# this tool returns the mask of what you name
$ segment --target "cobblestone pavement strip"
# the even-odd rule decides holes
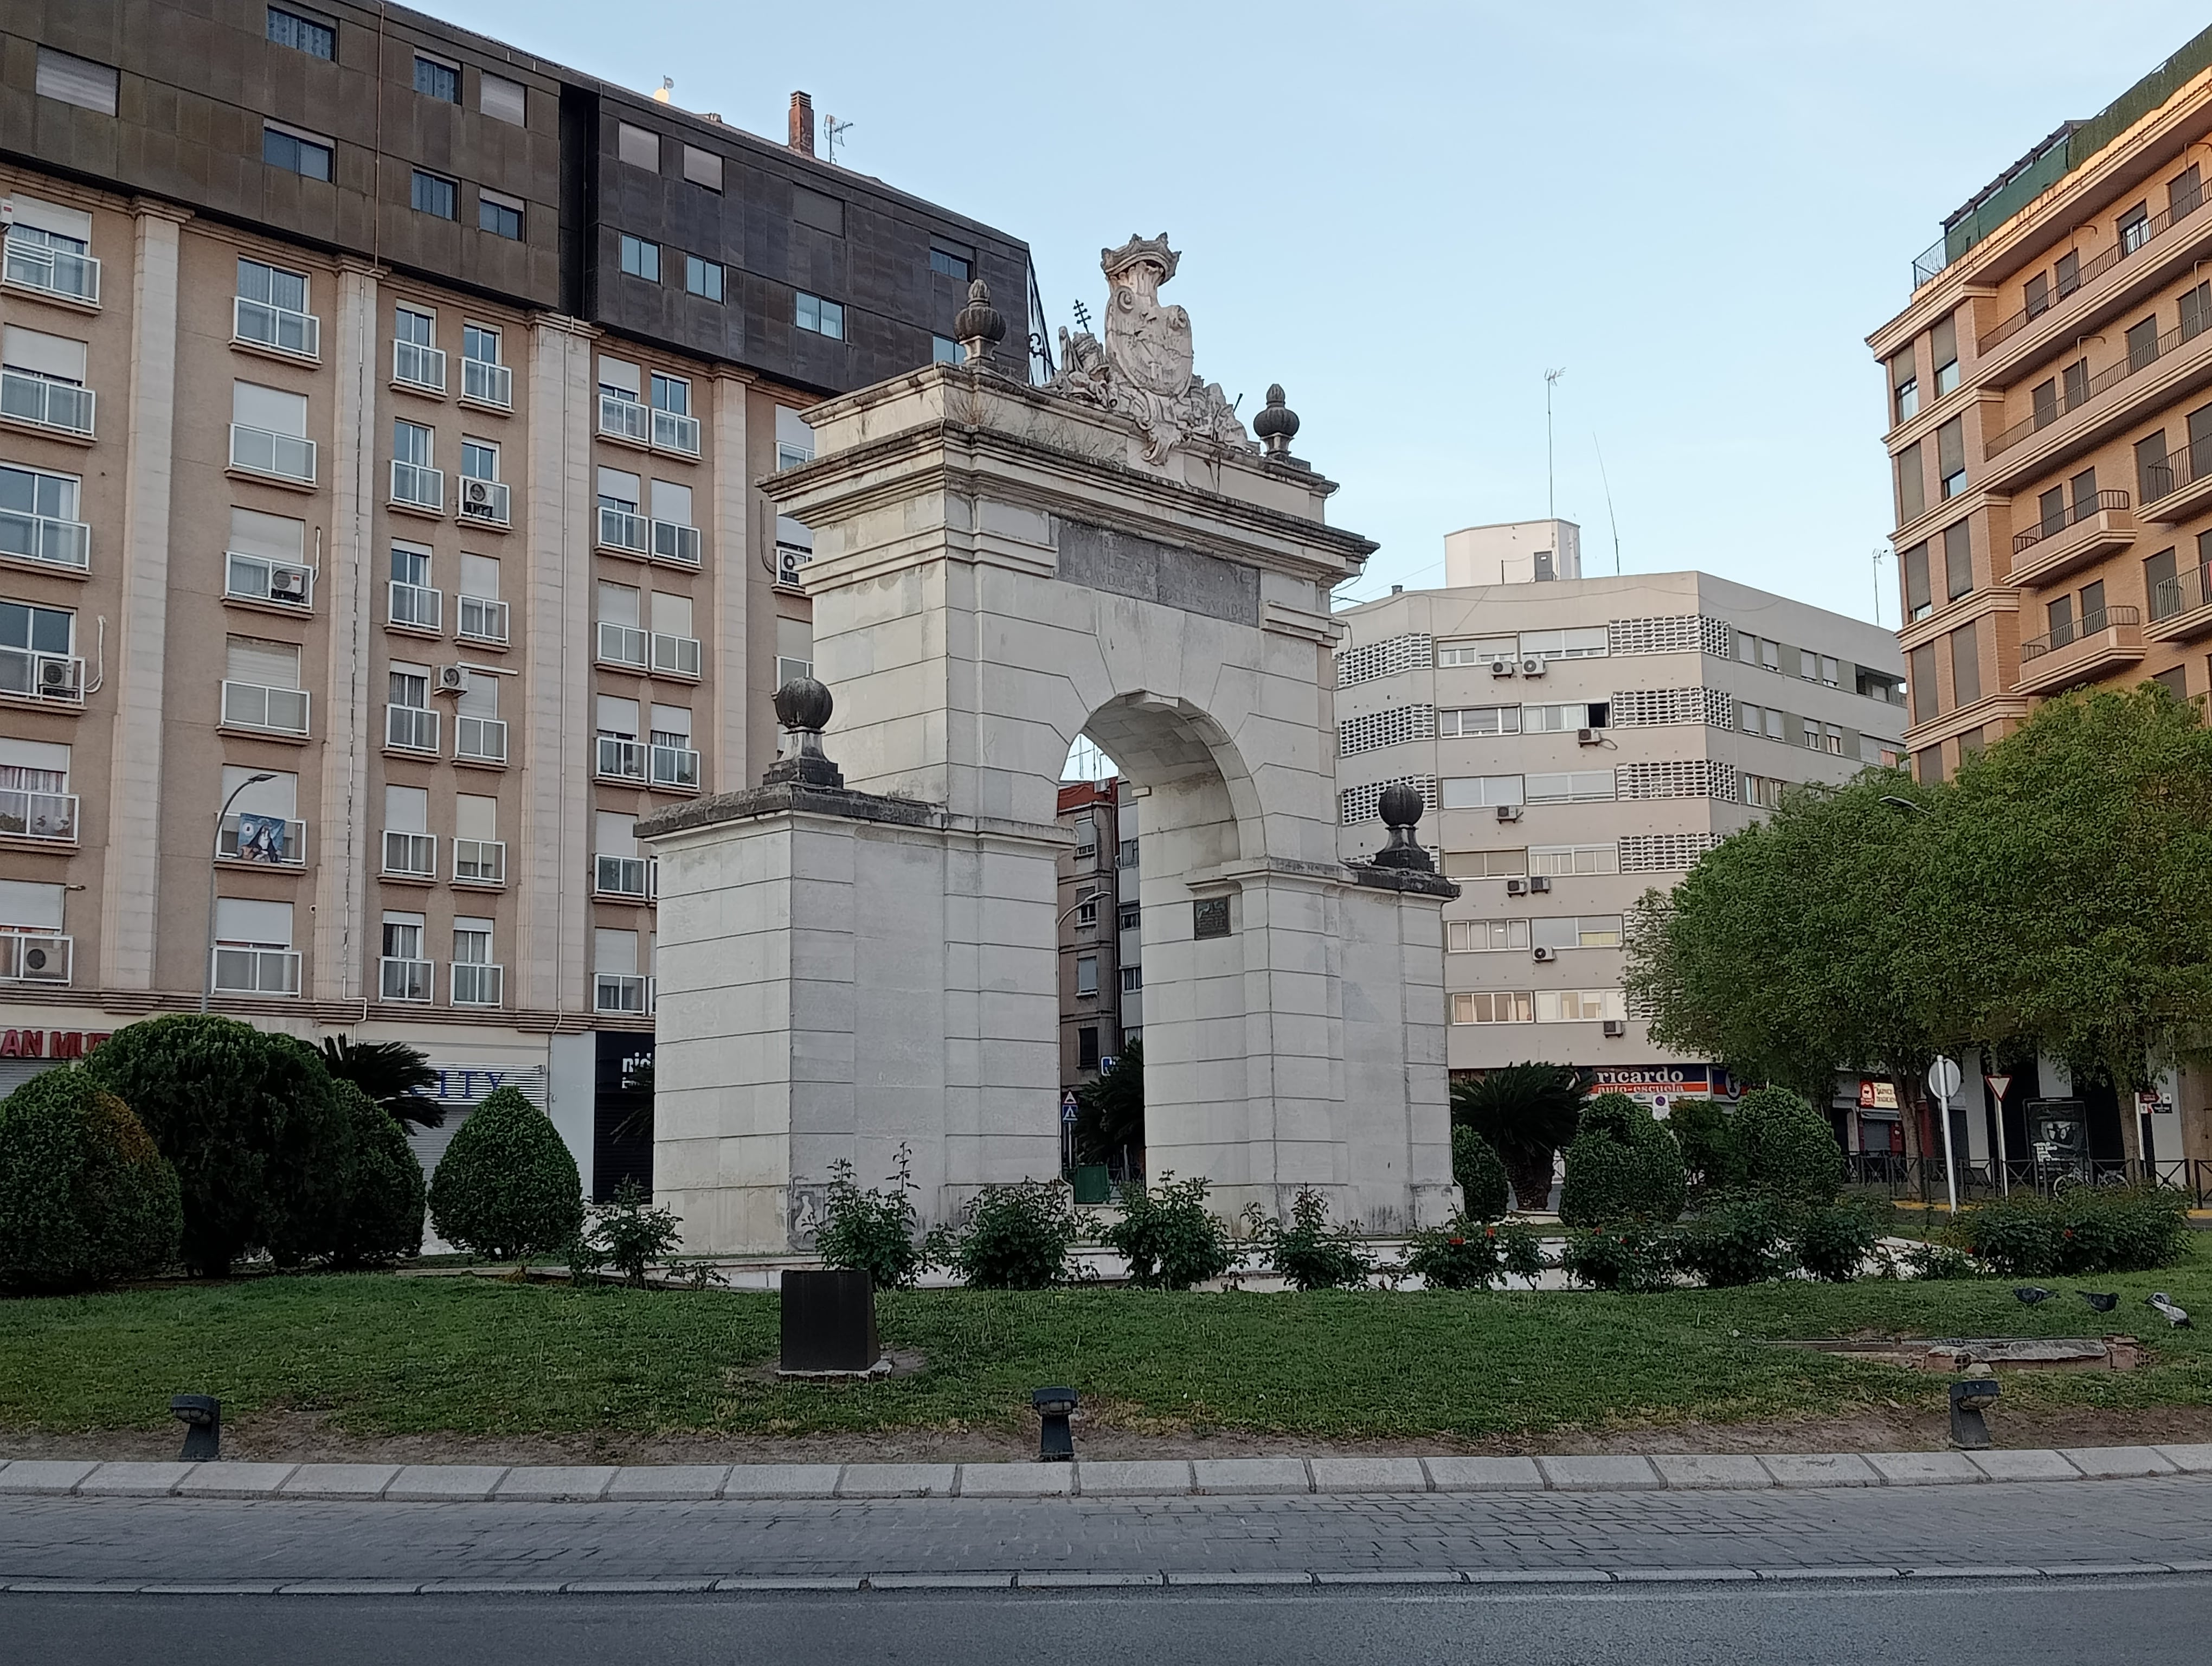
[[[895,1498],[545,1503],[485,1501],[417,1503],[125,1497],[0,1499],[0,1584],[15,1589],[88,1583],[100,1588],[244,1584],[286,1589],[581,1586],[580,1582],[881,1578],[921,1576],[1164,1575],[1170,1584],[1230,1577],[1455,1573],[1477,1579],[1753,1571],[1768,1577],[1839,1568],[1943,1573],[1981,1568],[2169,1567],[2212,1558],[2212,1477],[2172,1475],[2125,1481],[1937,1487],[1093,1499]]]

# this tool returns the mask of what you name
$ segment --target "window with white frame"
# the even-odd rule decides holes
[[[468,672],[455,704],[455,758],[477,763],[502,764],[507,761],[507,727],[499,715],[501,676],[473,668]]]
[[[316,445],[307,438],[308,407],[305,395],[241,380],[234,381],[230,459],[232,467],[312,484],[316,477]]]
[[[1521,657],[1566,660],[1607,656],[1610,651],[1609,630],[1604,626],[1522,632],[1518,637]]]
[[[58,844],[73,844],[78,836],[78,797],[69,790],[72,750],[67,744],[30,740],[0,735],[0,835]]]
[[[489,794],[459,793],[455,799],[455,839],[453,874],[455,884],[495,885],[505,884],[504,847],[498,831],[497,799]]]
[[[380,999],[389,1001],[428,1001],[432,998],[434,969],[423,954],[425,920],[420,913],[386,911],[381,922]]]
[[[1446,777],[1440,782],[1442,807],[1448,810],[1519,805],[1527,802],[1527,782],[1522,775],[1499,775],[1468,777]]]
[[[1531,847],[1528,851],[1529,872],[1533,874],[1557,877],[1619,873],[1617,846],[1612,843],[1598,844],[1572,844]]]
[[[1610,800],[1615,797],[1615,775],[1612,769],[1593,771],[1553,772],[1531,774],[1526,777],[1527,803],[1534,805]]]
[[[644,902],[650,895],[647,860],[639,852],[635,835],[635,816],[599,810],[594,815],[594,891],[600,896]]]
[[[83,342],[9,325],[0,331],[0,416],[74,437],[90,437],[94,432],[95,393],[86,385],[87,344]]]
[[[309,312],[308,275],[240,256],[237,263],[237,294],[234,309],[234,335],[241,341],[311,359],[319,356],[319,320]]]
[[[1098,993],[1099,958],[1095,955],[1076,956],[1074,964],[1074,992],[1078,998],[1096,996]]]
[[[1620,988],[1579,990],[1540,990],[1535,992],[1535,1021],[1540,1023],[1623,1020],[1626,1018],[1626,998]]]
[[[434,753],[439,750],[440,714],[428,706],[429,667],[396,660],[389,667],[387,676],[387,745],[415,752]]]
[[[72,979],[73,940],[63,933],[66,891],[64,883],[0,879],[0,986],[20,983],[69,984]]]
[[[1536,919],[1532,921],[1531,946],[1557,950],[1579,948],[1618,948],[1621,944],[1622,916],[1616,915],[1558,916]]]
[[[601,927],[594,930],[593,955],[594,1008],[602,1012],[641,1014],[650,1010],[647,977],[640,970],[641,936],[637,931]]]
[[[221,773],[222,802],[229,807],[218,830],[216,853],[222,859],[264,866],[297,867],[305,865],[305,824],[297,818],[298,775],[294,772],[266,771],[226,764]],[[269,778],[255,781],[254,775],[264,775]]]
[[[432,552],[427,546],[395,543],[389,548],[388,621],[394,626],[434,631],[441,628],[441,593],[432,585]]]
[[[1522,710],[1518,706],[1486,706],[1468,708],[1440,709],[1437,714],[1437,733],[1441,738],[1471,738],[1517,734],[1521,733]]]
[[[81,482],[76,477],[0,462],[0,554],[82,571],[89,565],[89,527],[77,519]]]
[[[1530,1023],[1534,1018],[1532,1000],[1529,992],[1504,991],[1456,992],[1450,995],[1450,1022],[1455,1025],[1504,1024]]]
[[[1522,708],[1522,731],[1526,733],[1560,733],[1606,728],[1609,721],[1609,702],[1595,702],[1528,705]]]
[[[295,996],[300,993],[300,957],[293,948],[293,903],[287,902],[219,897],[216,903],[212,984],[220,992],[249,994]]]
[[[1452,952],[1488,952],[1528,949],[1530,942],[1530,922],[1526,920],[1499,919],[1446,921],[1447,949]]]
[[[0,693],[24,698],[80,703],[84,691],[82,661],[74,654],[75,612],[11,599],[0,599]]]
[[[298,645],[241,635],[228,635],[225,641],[225,676],[222,691],[222,721],[226,726],[303,735],[308,728],[309,696],[300,685],[301,650]]]
[[[454,1006],[489,1006],[501,1005],[503,994],[503,968],[498,964],[494,945],[495,922],[490,918],[456,915],[453,925],[452,1001]]]
[[[1443,853],[1442,869],[1446,877],[1455,879],[1484,879],[1522,876],[1528,873],[1528,854],[1526,848],[1450,851]]]
[[[504,643],[508,638],[508,607],[500,596],[500,562],[495,557],[464,552],[459,557],[459,634],[465,638],[485,643]]]
[[[383,873],[392,876],[424,879],[434,877],[436,872],[435,843],[428,829],[428,789],[389,784],[385,787],[385,809]]]
[[[1516,660],[1520,657],[1518,638],[1511,635],[1483,638],[1448,640],[1437,643],[1434,660],[1438,668],[1487,666],[1499,660]]]

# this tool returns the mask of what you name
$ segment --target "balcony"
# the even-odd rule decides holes
[[[0,281],[60,300],[96,307],[100,303],[100,261],[94,258],[9,235],[5,240],[4,264],[0,264]]]
[[[84,697],[84,664],[82,658],[14,648],[0,648],[0,695],[47,704],[82,707]]]
[[[0,983],[35,983],[66,985],[70,982],[74,940],[67,935],[32,930],[0,929]]]
[[[392,381],[401,388],[443,397],[446,386],[446,354],[441,350],[411,342],[394,340]]]
[[[2150,622],[2144,633],[2146,640],[2156,641],[2184,641],[2212,632],[2212,568],[2200,566],[2186,569],[2154,586],[2150,595]]]
[[[464,358],[462,383],[459,396],[463,402],[483,405],[502,411],[511,411],[513,405],[511,368],[483,360]]]
[[[295,997],[300,994],[301,956],[296,949],[219,945],[214,952],[212,983],[215,992],[234,994]]]
[[[599,398],[599,432],[602,436],[642,446],[647,444],[651,423],[650,409],[636,400],[602,392]]]
[[[644,1015],[653,1012],[654,1001],[653,979],[641,976],[599,973],[594,976],[594,1011],[605,1013]]]
[[[646,745],[633,739],[601,734],[596,738],[596,775],[599,779],[642,783],[646,777]]]
[[[500,599],[462,595],[459,597],[459,618],[457,634],[461,640],[503,648],[508,641],[509,605]]]
[[[435,838],[427,834],[386,830],[384,835],[382,872],[388,876],[407,879],[428,879],[435,878]]]
[[[2158,523],[2173,525],[2197,514],[2212,501],[2212,441],[2201,446],[2188,446],[2169,458],[2165,464],[2150,465],[2144,469],[2147,517]]]
[[[2095,403],[2105,393],[2158,368],[2186,344],[2212,330],[2212,320],[2197,319],[2161,335],[2139,350],[2131,350],[2077,387],[2057,386],[2053,401],[2039,406],[2029,416],[1997,433],[1984,444],[1984,462],[1991,463],[2040,432],[2059,423],[2062,418]],[[2201,352],[2192,355],[2177,369],[2177,375],[2185,375],[2190,368],[2201,368],[2206,356]],[[1997,483],[1986,477],[1974,483],[1986,487]]]
[[[2144,659],[2146,652],[2139,609],[2113,605],[2092,612],[2044,637],[2023,642],[2020,649],[2021,666],[2015,687],[2021,693],[2045,693],[2102,677]]]
[[[432,998],[434,983],[434,966],[431,961],[386,956],[380,958],[380,1000],[386,1001],[428,1002]]]
[[[444,471],[434,467],[395,460],[391,466],[390,502],[394,508],[416,510],[443,516]]]
[[[690,416],[656,408],[652,410],[651,445],[653,448],[696,459],[701,453],[701,427],[697,419]]]
[[[319,362],[319,319],[314,315],[239,296],[234,301],[234,343],[311,362]]]
[[[646,902],[653,896],[653,864],[647,858],[601,855],[595,856],[593,891],[596,897],[621,901]]]
[[[440,714],[433,708],[388,704],[386,745],[388,749],[433,755],[439,751]]]
[[[507,761],[507,726],[503,720],[459,714],[456,717],[455,761],[504,767]]]
[[[701,675],[702,650],[700,641],[692,638],[655,632],[650,637],[651,668],[654,674],[696,680]]]
[[[301,436],[280,434],[234,423],[230,427],[229,467],[243,471],[293,483],[313,486],[317,479],[317,444]]]
[[[88,524],[11,509],[0,509],[0,556],[16,557],[77,573],[88,571],[89,528]]]
[[[314,573],[306,565],[226,550],[225,599],[249,602],[305,614],[312,611]]]
[[[222,685],[222,723],[224,727],[303,737],[308,733],[310,696],[304,690],[225,680]]]
[[[650,635],[642,629],[610,621],[601,621],[599,625],[597,660],[603,665],[632,670],[644,670],[649,663]]]
[[[696,569],[702,565],[702,536],[699,529],[694,526],[656,520],[651,521],[652,556],[653,559]]]
[[[696,792],[699,789],[700,755],[695,749],[657,743],[651,746],[651,785],[657,789]]]
[[[503,1002],[503,967],[496,964],[454,962],[451,969],[452,985],[451,1003],[457,1006],[497,1007]]]
[[[442,593],[435,588],[392,580],[388,583],[387,621],[391,627],[437,635],[441,629]]]
[[[0,836],[45,845],[74,847],[76,843],[80,800],[76,794],[16,788],[0,788]]]
[[[2160,244],[2164,234],[2195,216],[2207,200],[2202,190],[2151,218],[2134,237],[2118,240],[2061,282],[2043,306],[2014,313],[1978,339],[1978,358],[1991,361],[1998,349],[2038,325],[2037,337],[2074,334],[2079,321],[2062,329],[2057,326],[2111,300],[2116,285],[2100,285],[2099,280],[2126,261],[2135,260],[2131,271],[2146,267],[2176,246]],[[2033,353],[2031,343],[2022,339],[2015,351],[2005,354],[2006,369]],[[2123,279],[2131,289],[2138,287],[2135,280]],[[2147,275],[2143,282],[2156,282],[2155,275]],[[2148,253],[2153,261],[2135,259]]]
[[[601,549],[648,559],[653,549],[649,520],[633,512],[602,505],[599,508],[598,544]]]
[[[507,483],[464,475],[459,483],[457,519],[462,523],[505,530],[510,526],[510,489]]]
[[[505,885],[505,842],[454,839],[453,882],[459,885],[497,887]]]
[[[0,418],[73,438],[89,440],[94,436],[95,395],[93,389],[12,368],[0,368]]]
[[[2015,583],[2039,583],[2126,549],[2136,541],[2138,528],[2127,492],[2110,489],[2097,492],[2094,502],[2069,502],[2060,514],[2046,517],[2037,526],[2014,536],[2010,581]]]
[[[297,869],[307,866],[305,821],[252,816],[256,835],[241,848],[241,814],[234,812],[225,818],[218,831],[216,850],[217,860]]]

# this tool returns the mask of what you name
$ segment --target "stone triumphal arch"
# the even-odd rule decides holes
[[[1141,798],[1147,1170],[1207,1177],[1221,1210],[1282,1209],[1301,1185],[1323,1191],[1337,1216],[1387,1226],[1437,1219],[1450,1207],[1440,907],[1455,891],[1401,836],[1397,866],[1340,861],[1328,595],[1374,548],[1324,520],[1332,484],[1289,453],[1297,423],[1273,389],[1252,441],[1220,391],[1194,374],[1188,315],[1158,295],[1178,260],[1164,239],[1135,239],[1102,258],[1110,288],[1102,337],[1062,336],[1063,371],[1042,389],[995,371],[988,354],[1005,327],[977,284],[958,324],[970,362],[923,368],[814,408],[816,460],[763,483],[781,510],[811,526],[816,688],[787,686],[778,706],[793,739],[762,786],[664,812],[640,829],[660,857],[655,1183],[696,1251],[777,1251],[805,1241],[834,1161],[874,1182],[908,1146],[924,1220],[947,1219],[981,1186],[1058,1172],[1059,1038],[1055,933],[1058,781],[1072,741],[1085,733],[1117,761]]]

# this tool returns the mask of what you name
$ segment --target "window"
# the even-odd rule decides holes
[[[2158,356],[2158,329],[2156,318],[2154,314],[2139,321],[2126,331],[2127,362],[2130,372],[2138,371],[2154,361]],[[2069,396],[2069,408],[2075,403]]]
[[[2117,228],[2122,256],[2130,254],[2141,248],[2148,239],[2150,221],[2147,202],[2139,202],[2118,216]]]
[[[659,245],[624,233],[620,234],[620,269],[623,273],[656,283],[660,281],[660,248]]]
[[[1486,879],[1519,876],[1528,873],[1528,854],[1525,849],[1445,852],[1443,870],[1448,878]]]
[[[796,322],[799,329],[842,340],[845,335],[844,310],[841,304],[800,291],[796,297]]]
[[[222,991],[271,995],[297,995],[300,988],[300,956],[291,946],[293,903],[221,897],[216,902],[213,987]]]
[[[498,446],[495,443],[464,436],[461,447],[460,473],[467,478],[496,482],[500,479]]]
[[[1123,932],[1140,929],[1141,914],[1140,903],[1132,902],[1124,902],[1117,905],[1116,918],[1117,931]]]
[[[2188,168],[2168,181],[2167,186],[2169,221],[2179,220],[2191,213],[2203,203],[2203,192],[2199,166],[2192,163]]]
[[[1436,647],[1435,663],[1438,668],[1468,666],[1486,666],[1498,660],[1515,660],[1520,657],[1519,640],[1513,635],[1495,638],[1442,642]]]
[[[1100,1053],[1099,1029],[1096,1026],[1082,1026],[1077,1031],[1078,1049],[1077,1068],[1082,1071],[1096,1071],[1099,1067]]]
[[[1916,622],[1928,617],[1933,610],[1929,561],[1929,545],[1924,542],[1907,549],[1899,558],[1903,579],[1905,599],[1905,617],[1908,622]]]
[[[418,52],[413,58],[413,81],[415,88],[419,94],[447,102],[459,103],[460,99],[460,73],[459,66]]]
[[[523,204],[518,200],[479,187],[478,197],[478,226],[480,229],[509,240],[521,240],[523,237]]]
[[[1518,641],[1521,656],[1547,659],[1571,659],[1604,657],[1609,654],[1610,632],[1603,626],[1521,633]]]
[[[593,963],[594,1007],[600,1012],[643,1013],[650,1010],[649,979],[636,971],[640,962],[640,935],[635,930],[594,929]],[[647,964],[650,964],[651,939],[647,937],[645,951]]]
[[[389,1001],[427,1001],[431,999],[434,968],[422,956],[424,918],[421,914],[386,912],[382,919],[380,999]]]
[[[1441,806],[1445,809],[1478,808],[1502,805],[1519,805],[1526,802],[1524,777],[1519,775],[1446,778],[1441,784]]]
[[[1760,639],[1759,645],[1760,656],[1759,663],[1765,669],[1779,673],[1781,667],[1780,664],[1781,647],[1778,643],[1770,639]]]
[[[1124,994],[1138,993],[1142,988],[1141,967],[1137,965],[1124,965],[1120,970],[1120,988]]]
[[[1095,889],[1083,893],[1075,909],[1074,923],[1080,927],[1095,928],[1098,922],[1098,903],[1100,893]]]
[[[461,397],[505,410],[512,410],[512,372],[501,363],[501,333],[494,328],[464,323]]]
[[[225,725],[295,733],[307,732],[309,700],[300,686],[301,649],[298,645],[235,635],[226,637],[225,673],[222,696],[222,721]]]
[[[1954,601],[1968,594],[1972,589],[1972,571],[1969,525],[1962,521],[1945,529],[1942,534],[1948,600]]]
[[[972,274],[972,260],[968,257],[933,245],[930,253],[930,266],[933,273],[951,278],[963,285],[971,280]]]
[[[1534,1020],[1532,996],[1527,992],[1480,991],[1453,994],[1450,997],[1450,1023],[1456,1025],[1528,1023]]]
[[[1899,453],[1895,460],[1896,489],[1898,506],[1898,525],[1903,526],[1918,519],[1926,508],[1924,471],[1921,442],[1916,441]]]
[[[118,72],[113,68],[41,46],[36,50],[35,87],[37,94],[112,117],[117,113]]]
[[[434,466],[434,432],[430,427],[396,418],[393,426],[392,501],[443,512],[443,472]]]
[[[0,599],[0,693],[33,698],[61,699],[74,703],[82,699],[81,667],[73,663],[74,612]]]
[[[1613,769],[1534,774],[1526,776],[1527,800],[1531,805],[1611,800],[1615,797],[1616,781]]]
[[[932,334],[932,362],[957,364],[963,362],[963,356],[958,344],[951,338]]]
[[[526,125],[526,100],[525,88],[520,83],[486,72],[480,76],[479,107],[485,115],[520,126]]]
[[[333,21],[308,15],[295,10],[271,6],[267,9],[266,34],[270,41],[294,48],[325,60],[334,60],[336,26]]]
[[[1935,392],[1938,399],[1955,390],[1960,380],[1955,314],[1945,317],[1937,323],[1931,332],[1931,356],[1935,367]]]
[[[1076,827],[1075,859],[1079,862],[1095,862],[1098,847],[1098,838],[1096,818],[1086,816],[1080,818]]]
[[[1536,992],[1534,1017],[1537,1023],[1626,1020],[1626,996],[1620,988],[1589,990],[1545,990]]]
[[[1915,350],[1909,344],[1889,359],[1889,366],[1893,392],[1893,423],[1902,423],[1917,413],[1919,404]]]
[[[719,263],[708,261],[694,255],[685,254],[685,287],[688,293],[720,303],[724,301],[725,268]]]
[[[716,192],[723,191],[723,158],[719,155],[686,143],[683,147],[683,169],[684,179]]]
[[[1521,710],[1521,732],[1528,733],[1560,733],[1607,727],[1610,702],[1598,702],[1526,706]]]
[[[1490,706],[1437,711],[1437,733],[1445,738],[1514,734],[1521,732],[1522,709],[1516,706]]]
[[[841,200],[801,186],[794,186],[793,195],[793,217],[798,223],[841,237],[844,234],[844,204]]]
[[[1946,500],[1961,494],[1966,489],[1966,479],[1962,418],[1954,418],[1939,429],[1936,435],[1940,497]]]
[[[457,217],[457,185],[453,179],[417,168],[413,170],[410,191],[410,205],[417,211],[429,214],[443,219],[453,220]]]
[[[1486,952],[1528,949],[1530,943],[1530,922],[1525,920],[1449,921],[1446,925],[1448,952]]]
[[[1528,853],[1530,874],[1565,877],[1614,873],[1620,872],[1618,847],[1613,843],[1532,847]]]
[[[1537,919],[1531,922],[1530,945],[1557,950],[1594,947],[1617,948],[1621,945],[1622,917],[1619,915],[1565,916]]]
[[[1096,996],[1098,993],[1098,957],[1093,955],[1078,956],[1074,962],[1075,993],[1078,997]]]
[[[308,280],[306,275],[241,257],[238,262],[234,331],[239,339],[312,358],[319,354],[319,320],[307,313]]]
[[[334,141],[264,123],[263,155],[264,162],[309,179],[329,182],[334,176]]]
[[[1916,725],[1931,721],[1939,712],[1936,672],[1936,656],[1933,644],[1922,644],[1908,653],[1908,684],[1911,703],[1911,721]]]
[[[230,461],[234,468],[309,483],[316,478],[316,447],[306,438],[307,401],[304,395],[237,380],[234,384]]]
[[[624,164],[657,173],[660,167],[660,137],[652,131],[626,122],[617,122],[617,150],[619,160]]]
[[[507,640],[507,607],[500,599],[500,563],[497,558],[465,552],[459,557],[459,635],[477,641],[502,643]]]
[[[494,921],[488,918],[456,916],[453,921],[452,1000],[457,1006],[497,1006],[501,999],[501,967],[493,960]]]
[[[2039,272],[2027,278],[2023,293],[2025,315],[2031,319],[2039,316],[2050,307],[2051,301],[2048,274]]]
[[[1784,783],[1778,779],[1747,774],[1740,776],[1742,802],[1746,805],[1771,809],[1778,808]]]
[[[688,415],[690,385],[689,379],[653,372],[649,385],[651,405],[653,410],[679,416]]]

